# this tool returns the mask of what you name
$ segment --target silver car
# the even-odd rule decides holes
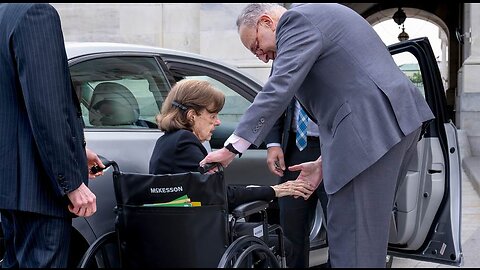
[[[242,115],[262,87],[262,83],[237,68],[195,54],[146,46],[106,43],[67,43],[66,47],[73,84],[81,101],[87,146],[99,154],[118,163],[122,171],[148,173],[149,160],[156,141],[162,134],[155,124],[155,117],[174,82],[184,78],[208,80],[225,93],[226,103],[220,114],[222,124],[216,129],[211,141],[205,145],[209,149],[218,149],[233,131]],[[445,94],[437,64],[427,38],[421,38],[396,44],[389,47],[395,60],[408,56],[419,65],[418,74],[406,74],[413,78],[436,116],[423,139],[418,142],[418,154],[412,163],[403,185],[398,188],[394,207],[392,212],[389,247],[389,255],[459,266],[463,260],[460,241],[461,187],[460,159],[456,130],[447,111]],[[91,181],[89,185],[97,197],[97,213],[89,218],[75,218],[73,222],[74,231],[70,266],[75,266],[90,244],[101,235],[114,229],[115,215],[113,211],[115,204],[111,171],[107,170],[103,176]],[[233,185],[270,185],[278,183],[277,177],[270,173],[266,165],[266,149],[263,144],[260,148],[251,148],[239,159],[233,162],[224,172],[227,183]],[[311,252],[310,265],[316,266],[325,262],[322,252],[327,246],[321,206],[318,204],[315,218],[311,225]],[[278,207],[274,201],[269,209],[269,221],[278,223]]]

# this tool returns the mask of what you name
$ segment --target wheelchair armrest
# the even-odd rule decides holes
[[[236,207],[232,212],[233,217],[237,219],[246,217],[250,215],[254,214],[266,209],[269,205],[268,201],[264,201],[258,200],[259,201],[254,201],[242,204]]]

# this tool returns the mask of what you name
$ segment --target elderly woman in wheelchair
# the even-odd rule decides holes
[[[215,127],[221,124],[218,114],[223,107],[225,99],[223,92],[216,90],[209,82],[198,80],[182,80],[175,85],[169,93],[162,106],[161,112],[157,117],[157,123],[160,129],[166,132],[157,141],[150,160],[149,173],[154,174],[183,173],[181,172],[197,171],[199,163],[208,153],[202,143],[211,139]],[[227,191],[229,210],[243,203],[257,200],[272,201],[275,197],[290,196],[300,196],[308,198],[312,191],[309,183],[302,181],[289,181],[282,184],[272,186],[250,187],[227,186]]]

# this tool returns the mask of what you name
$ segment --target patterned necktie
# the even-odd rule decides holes
[[[308,116],[301,106],[298,112],[297,125],[296,140],[296,144],[299,150],[301,151],[306,147],[307,143],[307,134]]]

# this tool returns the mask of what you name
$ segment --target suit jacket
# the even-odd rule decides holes
[[[65,195],[79,187],[81,183],[88,181],[87,163],[84,146],[83,124],[79,102],[72,88],[60,20],[57,12],[50,4],[0,4],[0,131],[0,205],[1,209],[21,210],[62,217],[69,215],[67,208],[68,199]]]
[[[183,129],[166,133],[158,139],[154,148],[149,165],[149,174],[170,174],[187,172],[198,171],[199,162],[204,159],[208,152],[196,136],[190,131]],[[275,197],[274,189],[268,186],[247,188],[239,186],[227,186],[227,198],[230,211],[240,204],[256,200],[272,201]]]
[[[277,119],[287,107],[291,99],[295,96],[306,110],[309,117],[319,125],[325,189],[330,194],[336,192],[353,178],[374,163],[405,136],[409,134],[434,117],[424,98],[419,91],[397,66],[387,48],[370,24],[358,14],[349,8],[339,4],[320,3],[297,5],[284,13],[279,20],[276,30],[277,54],[273,66],[273,73],[244,115],[234,133],[257,146],[262,142],[274,123],[267,119]]]

